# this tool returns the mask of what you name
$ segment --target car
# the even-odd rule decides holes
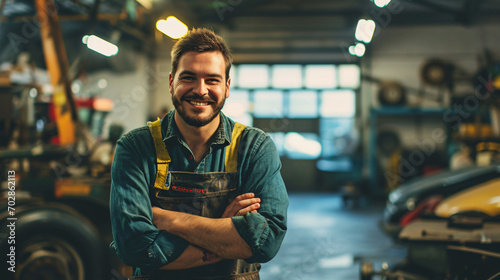
[[[397,189],[391,192],[388,197],[381,224],[385,232],[393,237],[397,237],[402,228],[401,221],[406,215],[420,207],[425,208],[419,204],[433,196],[437,195],[445,198],[469,188],[496,178],[500,178],[500,163],[496,163],[488,166],[477,166],[461,169],[449,171],[445,171],[438,174],[423,178],[416,178],[403,184]]]
[[[457,215],[470,216],[484,218],[500,218],[500,177],[460,192],[443,200],[437,205],[434,212],[437,217],[448,218]]]

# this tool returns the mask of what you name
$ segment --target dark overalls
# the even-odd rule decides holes
[[[153,122],[147,122],[154,140],[157,158],[157,171],[155,183],[150,189],[150,197],[152,205],[168,210],[183,212],[210,218],[221,218],[226,208],[237,195],[238,184],[237,156],[240,138],[245,126],[238,123],[234,126],[230,145],[226,147],[225,156],[225,172],[215,172],[203,173],[172,171],[167,171],[171,159],[162,138],[160,120]],[[211,279],[230,280],[252,280],[259,279],[260,264],[254,263],[250,264],[240,259],[225,259],[217,263],[184,270],[160,270],[152,272],[147,276],[132,277],[135,279],[194,279],[207,280]]]

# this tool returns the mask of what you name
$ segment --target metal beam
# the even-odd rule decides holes
[[[123,20],[127,19],[127,15],[122,13],[123,14],[99,14],[96,16],[96,20],[99,21],[109,21],[113,23]],[[58,18],[59,21],[87,21],[89,20],[91,16],[87,14],[80,14],[76,15],[59,15]],[[19,17],[9,18],[2,18],[1,21],[5,22],[9,21],[10,22],[30,21],[34,20],[34,16],[17,16]]]
[[[448,6],[434,2],[436,1],[424,0],[413,0],[412,3],[426,7],[438,12],[451,14],[456,16],[459,12],[460,14],[460,9],[454,9],[449,6]]]
[[[69,67],[63,41],[61,30],[59,23],[57,11],[53,0],[35,0],[35,4],[39,23],[44,55],[52,85],[54,87],[53,100],[56,116],[56,123],[58,128],[59,142],[63,145],[75,143],[75,125],[78,120],[75,104],[68,75],[69,71]]]
[[[328,47],[277,47],[256,48],[254,47],[236,47],[232,48],[232,53],[243,54],[274,54],[286,53],[309,54],[317,54],[322,53],[327,54],[338,53],[342,53],[347,52],[343,44],[339,44],[338,46]]]
[[[465,25],[471,25],[473,22],[477,17],[479,13],[481,5],[484,3],[484,0],[467,0],[464,4],[462,16],[463,18],[461,19]]]

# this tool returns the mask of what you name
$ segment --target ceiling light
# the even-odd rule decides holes
[[[87,36],[87,35],[82,38],[82,42],[87,45],[88,48],[108,57],[113,56],[117,54],[119,50],[117,46],[113,44],[94,35]]]
[[[373,0],[373,1],[377,7],[382,8],[388,5],[391,1],[392,0]]]
[[[362,43],[357,43],[354,48],[354,52],[356,56],[361,57],[365,54],[366,48],[364,44]]]
[[[371,42],[375,29],[376,25],[374,21],[369,19],[368,20],[362,19],[361,18],[358,22],[356,29],[355,36],[358,41],[361,41],[367,43]]]
[[[348,50],[351,55],[356,55],[355,52],[355,47],[356,46],[353,45],[349,46]]]
[[[165,20],[161,20],[157,21],[156,26],[158,30],[170,37],[174,39],[177,39],[185,35],[188,31],[188,27],[182,22],[175,17],[174,16],[170,16]]]

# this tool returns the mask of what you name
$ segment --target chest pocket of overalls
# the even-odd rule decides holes
[[[151,196],[152,204],[163,209],[188,213],[205,217],[216,218],[221,218],[226,208],[229,204],[237,195],[237,173],[214,172],[208,173],[176,172],[173,171],[168,173],[166,183],[168,190],[154,188]]]

